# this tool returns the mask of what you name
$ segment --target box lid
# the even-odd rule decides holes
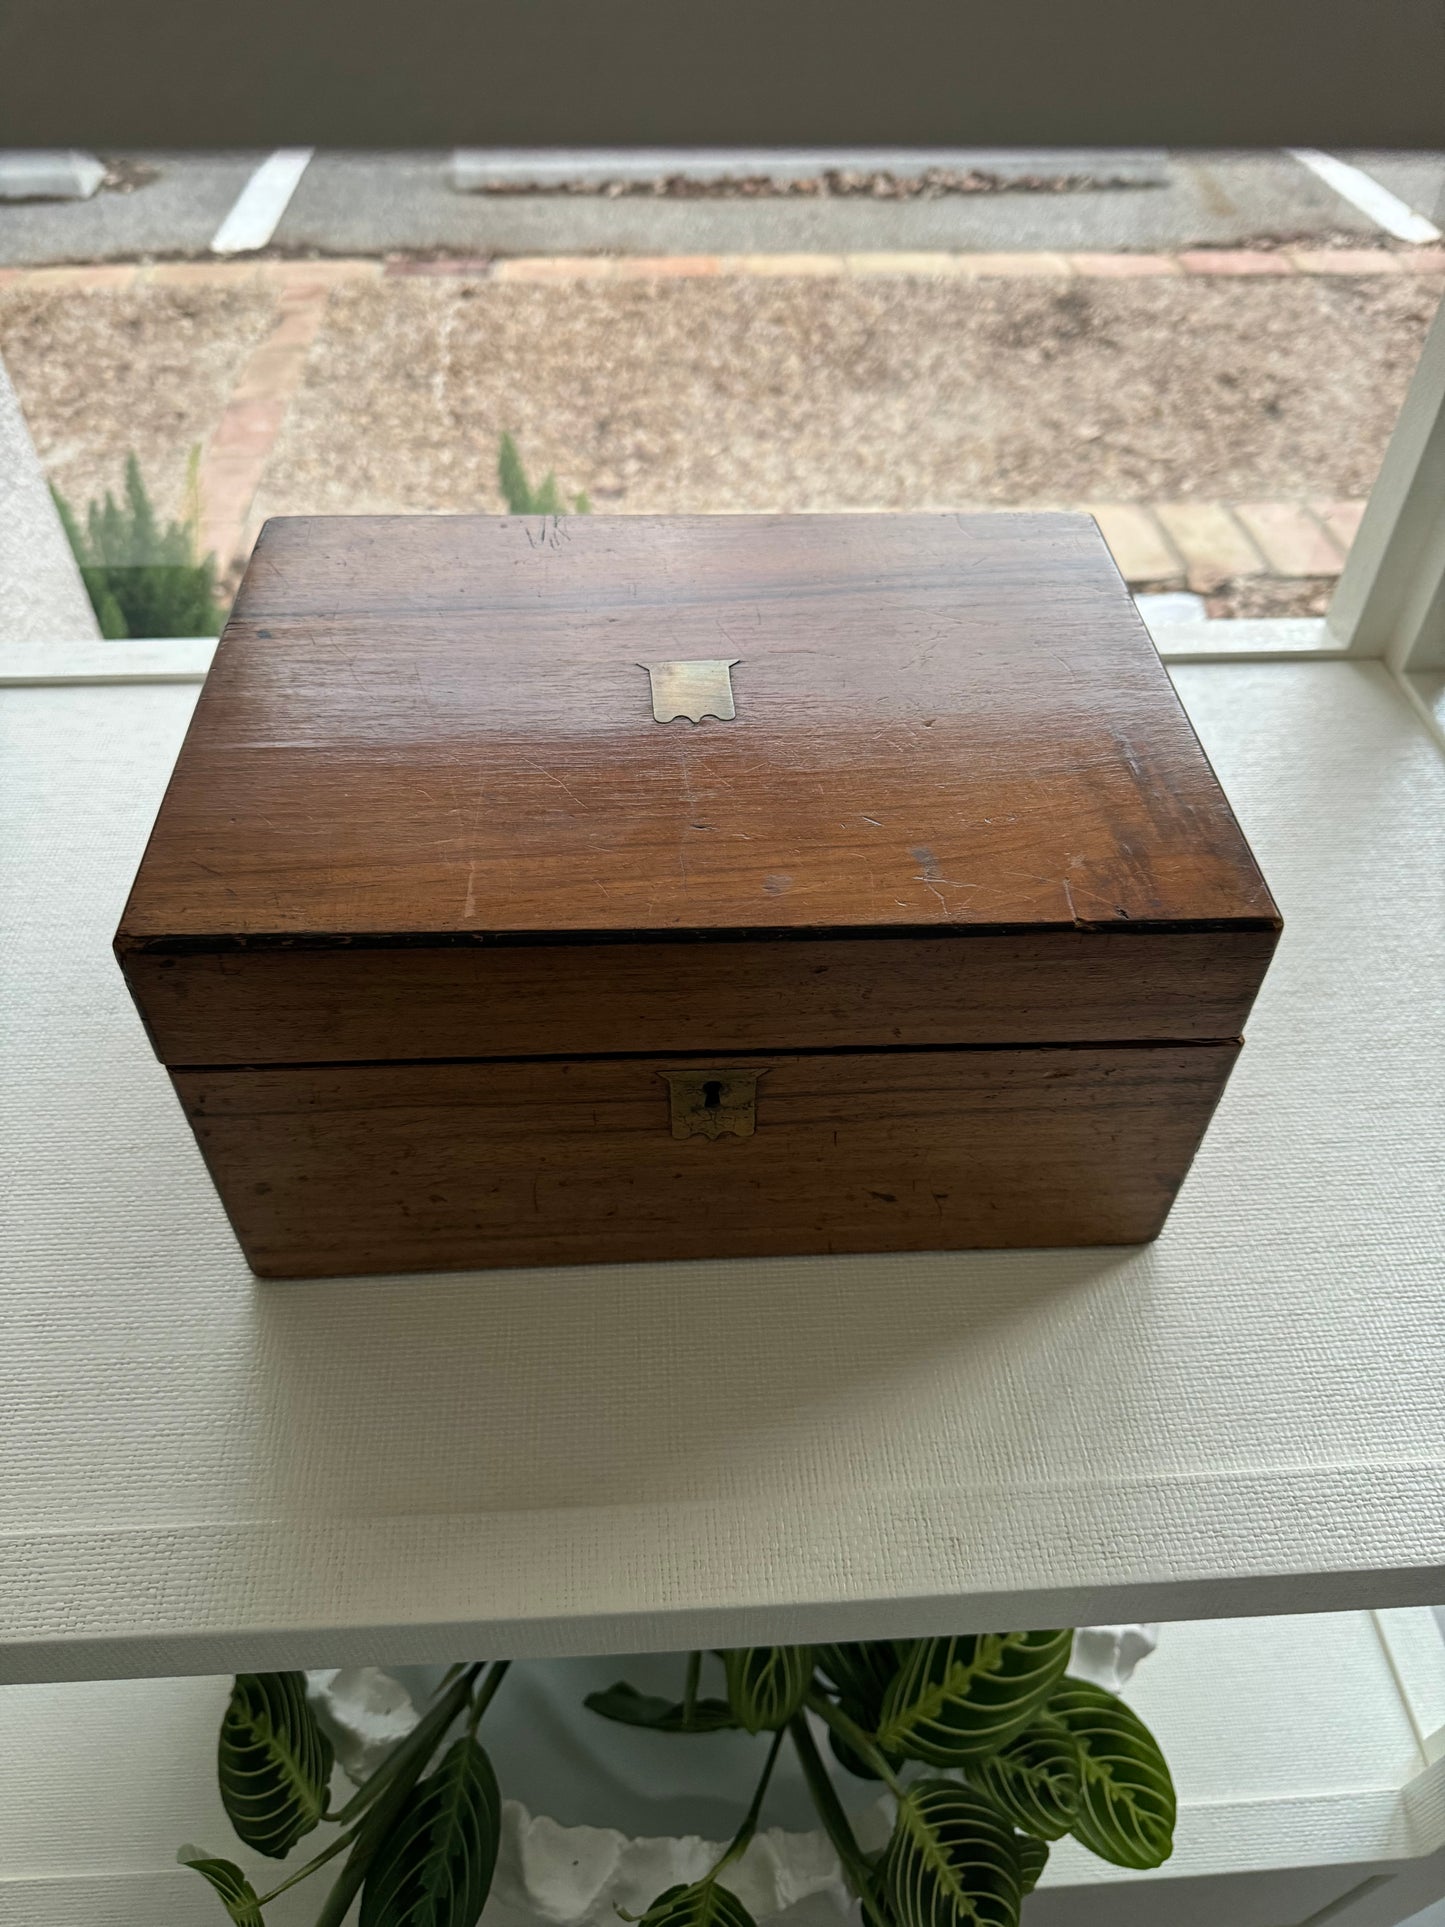
[[[1081,515],[286,518],[264,528],[201,697],[117,937],[124,956],[253,955],[261,951],[786,937],[916,940],[955,935],[1273,932],[1279,923],[1266,887],[1093,521]]]

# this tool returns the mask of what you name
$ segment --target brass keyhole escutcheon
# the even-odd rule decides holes
[[[669,1086],[672,1136],[678,1139],[699,1136],[713,1140],[726,1136],[748,1137],[756,1130],[757,1085],[765,1070],[704,1070],[664,1071],[659,1074]]]

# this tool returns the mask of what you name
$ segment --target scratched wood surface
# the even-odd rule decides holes
[[[159,1053],[170,1064],[269,1063],[488,1055],[1229,1037],[1239,1034],[1279,928],[1267,890],[1096,529],[1087,517],[928,515],[776,518],[339,518],[272,521],[263,533],[178,763],[117,938],[122,961]],[[644,661],[730,659],[736,717],[656,723]]]
[[[457,517],[281,519],[265,527],[200,701],[119,934],[122,946],[273,937],[324,944],[362,936],[482,937],[499,933],[1064,928],[1275,921],[1266,887],[1092,521],[1080,515],[520,518]],[[734,657],[735,721],[654,722],[643,662]]]
[[[1054,931],[919,938],[793,941],[569,944],[252,950],[180,956],[140,951],[126,957],[126,973],[162,1061],[175,1066],[609,1053],[644,1050],[695,1051],[1226,1038],[1239,1035],[1276,940],[1275,932],[1241,929],[1159,933]]]
[[[172,1078],[251,1266],[263,1277],[786,1253],[1139,1243],[1157,1234],[1237,1054],[1233,1044],[752,1056],[729,1063],[761,1070],[754,1136],[674,1139],[662,1058],[606,1060],[179,1071]]]

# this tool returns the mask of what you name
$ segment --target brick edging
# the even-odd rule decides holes
[[[307,355],[324,322],[331,282],[293,280],[282,286],[271,326],[244,361],[217,423],[203,446],[197,486],[202,506],[199,548],[216,555],[223,579],[243,565],[258,531],[252,525],[253,504],[291,403],[300,387]]]
[[[1364,501],[1260,501],[1229,504],[1216,501],[1192,500],[1149,504],[1089,504],[1119,568],[1132,587],[1185,588],[1207,595],[1233,579],[1311,580],[1338,576],[1364,511]]]
[[[1445,275],[1445,246],[1409,249],[1184,250],[1178,253],[944,252],[765,253],[676,256],[520,256],[495,259],[202,260],[156,264],[121,263],[33,268],[0,268],[0,289],[74,291],[251,285],[274,289],[325,288],[377,278],[444,277],[486,278],[505,283],[712,278],[995,278],[1098,279],[1310,276]]]

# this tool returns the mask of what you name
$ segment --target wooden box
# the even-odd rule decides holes
[[[206,683],[116,939],[125,974],[253,1269],[264,1276],[719,1255],[1137,1242],[1158,1233],[1220,1094],[1280,926],[1268,891],[1092,520],[1079,515],[292,519],[266,525]]]

